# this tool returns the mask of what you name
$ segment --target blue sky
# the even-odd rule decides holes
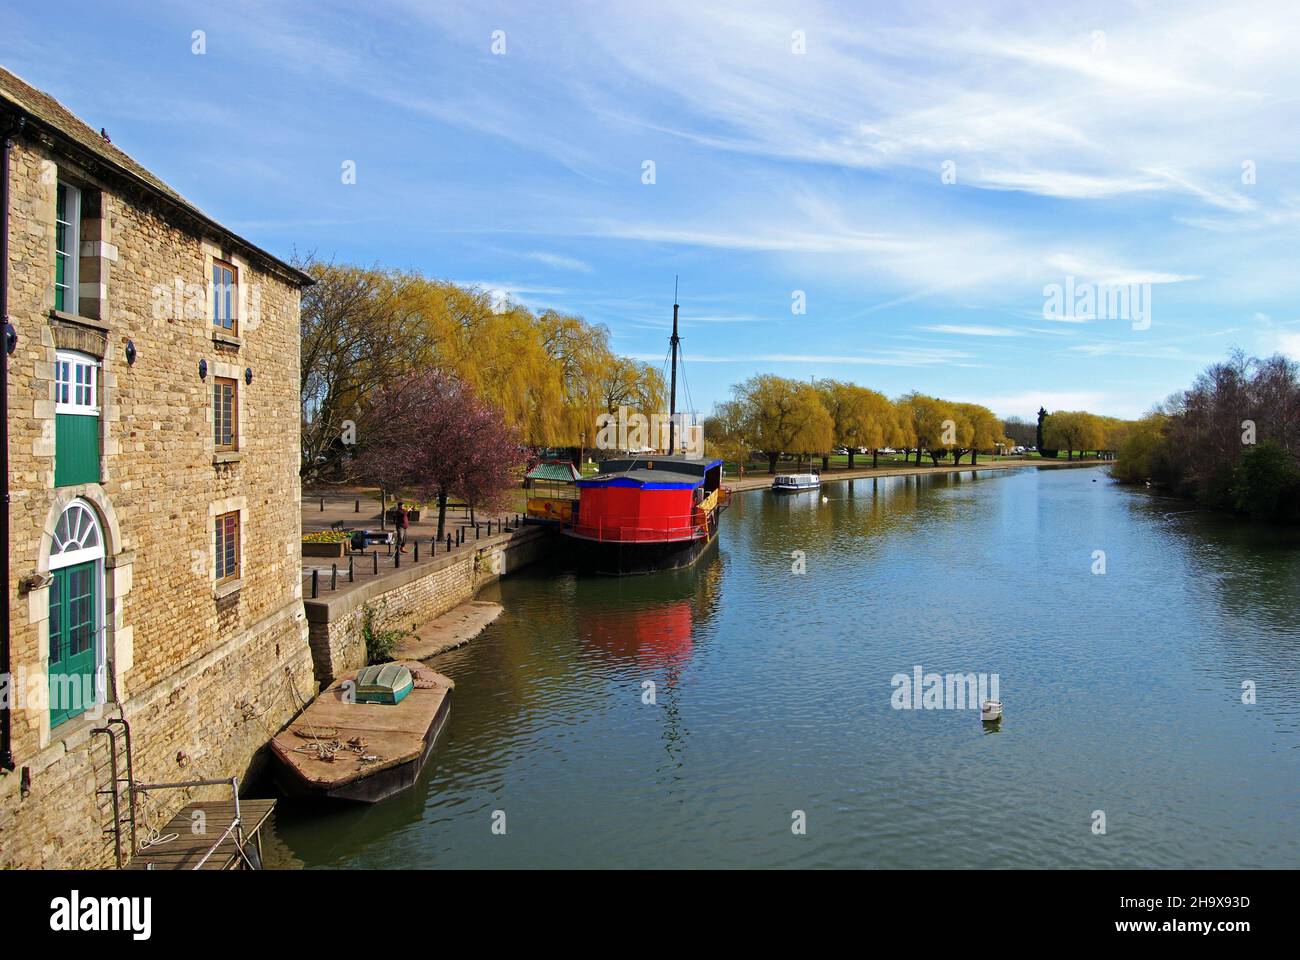
[[[894,395],[913,389],[988,404],[1001,414],[1030,415],[1040,405],[1137,416],[1233,347],[1300,356],[1296,239],[1300,216],[1300,3],[916,3],[871,13],[864,4],[723,3],[527,4],[394,2],[286,4],[229,0],[221,4],[65,3],[57,32],[39,5],[5,11],[0,63],[52,94],[214,217],[273,252],[403,267],[504,292],[532,308],[575,312],[609,327],[616,350],[658,363],[665,355],[674,275],[679,275],[690,398],[704,410],[752,372],[850,379]],[[1045,318],[1045,285],[1150,284],[1150,327],[1115,318]],[[795,290],[806,296],[806,314],[791,312]],[[342,183],[344,162],[355,162],[356,183]],[[643,183],[644,161],[654,161],[654,184]],[[495,30],[504,32],[504,53],[492,52]],[[201,29],[207,52],[192,52]]]

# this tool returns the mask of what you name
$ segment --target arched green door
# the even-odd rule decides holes
[[[76,499],[68,504],[59,518],[51,535],[50,554],[48,683],[51,727],[84,713],[103,696],[99,676],[104,660],[100,636],[103,626],[103,586],[105,547],[101,527],[95,509],[86,500]]]
[[[49,678],[51,727],[85,712],[94,702],[96,661],[95,634],[98,599],[96,594],[97,562],[91,561],[55,570],[52,574],[49,615],[50,637]]]

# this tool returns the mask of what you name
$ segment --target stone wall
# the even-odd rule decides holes
[[[47,574],[54,524],[74,498],[91,505],[104,531],[102,644],[109,715],[124,715],[132,725],[138,781],[167,781],[247,774],[257,750],[316,692],[300,586],[298,285],[285,267],[123,179],[105,164],[81,166],[76,151],[52,137],[32,133],[17,140],[11,162],[9,313],[20,340],[9,362],[11,533],[12,658],[19,702],[12,718],[16,771],[0,773],[0,866],[109,866],[113,856],[107,800],[94,792],[107,786],[105,739],[90,732],[103,721],[86,714],[51,727],[48,707],[37,695],[46,682],[49,641]],[[56,348],[85,351],[100,359],[100,482],[55,488],[54,361]],[[56,186],[60,178],[79,185],[93,201],[93,218],[83,222],[79,309],[52,316]],[[204,297],[214,256],[239,266],[240,320],[238,336],[214,332]],[[212,438],[212,377],[236,378],[239,392],[239,451],[217,454]],[[240,512],[242,578],[219,586],[215,580],[213,517],[234,509]],[[155,795],[151,818],[163,819],[185,800],[176,792]],[[136,346],[135,364],[125,360],[128,340]],[[19,582],[35,576],[38,584],[23,592]]]
[[[485,538],[472,549],[465,549],[397,571],[333,597],[304,601],[317,682],[325,685],[341,674],[364,665],[366,660],[362,622],[366,606],[373,609],[379,627],[415,631],[421,625],[473,597],[481,587],[545,556],[553,547],[554,531],[538,526],[526,526],[521,529]]]

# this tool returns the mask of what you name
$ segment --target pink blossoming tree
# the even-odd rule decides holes
[[[445,536],[447,501],[456,496],[474,508],[500,506],[525,456],[517,435],[491,406],[481,401],[465,383],[443,371],[429,370],[379,390],[358,428],[359,453],[357,461],[358,473],[388,490],[407,490],[424,500],[438,503],[437,539]]]

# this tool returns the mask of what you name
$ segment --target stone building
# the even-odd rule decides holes
[[[247,775],[261,748],[316,692],[301,591],[299,484],[299,295],[310,278],[218,224],[47,95],[0,68],[0,135],[6,138],[7,269],[3,291],[8,319],[8,628],[0,671],[7,674],[0,738],[0,867],[92,867],[113,865],[112,767],[105,721],[118,715],[130,722],[136,782],[165,782]],[[140,831],[166,821],[187,799],[221,796],[217,788],[152,793],[138,810]]]

